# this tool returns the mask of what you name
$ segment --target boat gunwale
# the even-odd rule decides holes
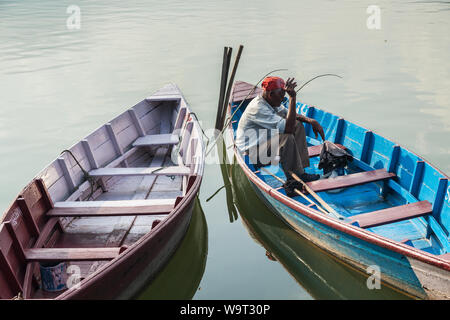
[[[239,164],[250,181],[271,197],[303,215],[327,226],[381,247],[418,260],[445,270],[450,271],[450,262],[438,256],[382,236],[361,228],[348,224],[344,222],[325,215],[319,211],[306,206],[295,200],[288,197],[270,186],[256,175],[246,164],[235,144],[234,131],[230,120],[228,126],[230,137],[233,142],[233,150]],[[421,158],[448,179],[448,177],[430,163],[404,147],[404,149]],[[231,116],[231,110],[233,101],[231,97],[227,111],[229,116]],[[391,141],[397,145],[401,145]]]

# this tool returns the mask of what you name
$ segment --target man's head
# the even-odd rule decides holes
[[[280,106],[283,99],[285,95],[285,83],[283,79],[279,77],[266,77],[262,83],[263,94],[262,94],[264,98],[272,107],[276,107]]]

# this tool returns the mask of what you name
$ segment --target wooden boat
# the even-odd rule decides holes
[[[146,282],[150,281],[167,262],[181,241],[189,225],[196,196],[201,183],[204,166],[204,146],[200,128],[179,88],[171,83],[110,121],[70,148],[38,174],[20,193],[2,217],[0,228],[0,298],[45,299],[103,299],[132,297]],[[41,269],[45,270],[54,266],[52,275],[58,286],[51,287],[47,281],[43,282]]]
[[[236,206],[244,226],[252,238],[264,248],[268,259],[278,261],[297,283],[315,299],[328,300],[333,299],[368,300],[393,299],[397,300],[409,298],[405,295],[387,286],[381,286],[380,290],[370,290],[366,284],[367,278],[362,274],[343,265],[335,258],[324,252],[309,241],[299,235],[270,211],[259,199],[241,168],[237,165],[224,172],[231,171],[232,177],[231,186],[233,190],[230,200],[227,192],[227,200],[232,202],[228,206]],[[223,182],[230,181],[225,176]]]
[[[416,298],[427,299],[450,299],[450,206],[448,177],[422,158],[403,147],[373,132],[335,115],[308,105],[297,103],[297,112],[317,120],[324,129],[326,139],[344,147],[354,158],[346,170],[346,175],[307,183],[308,187],[322,198],[332,209],[326,214],[318,210],[318,206],[300,196],[287,197],[279,179],[285,180],[284,174],[278,165],[272,165],[256,171],[247,156],[242,155],[234,146],[234,153],[240,166],[259,196],[269,208],[294,230],[341,261],[373,277],[382,276],[380,281]],[[239,119],[249,101],[261,92],[260,88],[252,92],[254,86],[244,82],[235,82],[227,114],[232,115],[225,138],[233,144]],[[314,138],[310,125],[305,125],[311,165],[305,172],[312,173],[323,173],[317,167],[322,143]],[[317,203],[317,199],[308,194],[309,199]]]

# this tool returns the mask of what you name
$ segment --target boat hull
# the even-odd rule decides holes
[[[450,299],[446,292],[450,292],[450,278],[449,272],[407,256],[368,242],[333,228],[308,217],[301,211],[296,211],[259,188],[252,180],[248,179],[259,198],[264,202],[269,209],[303,237],[330,253],[341,261],[355,268],[368,276],[368,288],[376,289],[377,276],[374,271],[379,270],[380,279],[381,283],[391,286],[418,299]]]

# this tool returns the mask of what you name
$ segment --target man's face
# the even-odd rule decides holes
[[[283,89],[274,89],[276,90],[272,90],[270,94],[271,99],[274,105],[279,106],[283,100],[285,95],[285,90]]]

